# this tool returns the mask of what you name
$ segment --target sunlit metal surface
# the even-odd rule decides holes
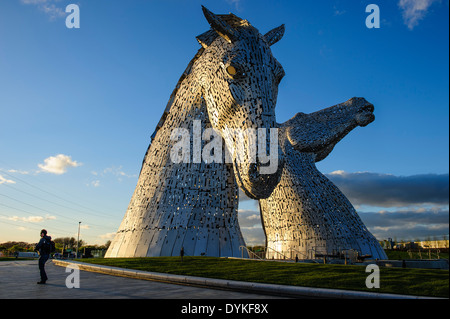
[[[195,135],[194,123],[201,123],[201,132],[210,127],[216,130],[223,141],[222,155],[225,156],[225,147],[232,148],[235,142],[230,129],[264,128],[268,129],[276,127],[275,107],[278,84],[284,74],[282,67],[272,56],[270,46],[280,40],[284,32],[284,25],[263,35],[247,21],[232,15],[215,15],[203,7],[204,14],[211,26],[210,30],[197,37],[202,47],[183,73],[172,95],[154,134],[143,163],[138,182],[126,213],[105,257],[177,256],[183,247],[185,255],[198,256],[241,256],[240,246],[245,245],[237,220],[238,186],[245,190],[246,194],[256,199],[269,197],[281,177],[282,165],[274,174],[263,176],[248,162],[237,162],[235,154],[231,154],[233,162],[227,164],[222,157],[219,162],[207,163],[198,160],[199,154],[195,152],[199,137]],[[178,163],[174,163],[170,153],[174,142],[171,135],[175,128],[189,130],[191,152]],[[244,150],[248,153],[252,145],[248,140],[243,140]],[[201,150],[205,145],[205,140],[201,139]]]
[[[334,184],[317,169],[315,163],[325,158],[339,141],[352,130],[358,126],[366,126],[374,120],[373,105],[362,98],[353,98],[345,102],[311,114],[298,113],[290,120],[282,124],[279,131],[280,145],[284,153],[285,163],[281,181],[269,198],[260,200],[260,206],[267,243],[266,258],[285,259],[285,258],[312,259],[319,257],[336,257],[340,254],[347,254],[351,251],[370,258],[387,259],[386,254],[376,239],[364,225],[351,203]]]

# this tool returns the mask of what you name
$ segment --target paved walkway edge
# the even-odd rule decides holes
[[[263,294],[291,297],[330,298],[347,299],[448,299],[446,298],[437,298],[421,296],[405,295],[358,291],[305,287],[257,283],[208,278],[161,273],[151,272],[107,266],[91,264],[75,261],[59,260],[52,260],[55,265],[65,267],[72,265],[76,265],[81,270],[94,272],[117,276],[128,277],[139,279],[186,285],[191,285],[208,288],[240,291]]]

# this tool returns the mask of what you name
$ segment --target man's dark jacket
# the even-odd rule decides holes
[[[39,254],[42,255],[49,255],[50,253],[50,247],[51,237],[45,235],[45,236],[41,238],[39,242],[35,247],[35,251],[39,251]]]

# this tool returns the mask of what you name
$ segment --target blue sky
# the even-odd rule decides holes
[[[200,46],[194,38],[210,28],[201,11],[202,4],[215,13],[232,13],[249,20],[262,34],[283,23],[287,28],[283,39],[272,47],[273,54],[285,69],[286,75],[280,85],[276,113],[278,122],[284,122],[299,112],[309,113],[345,101],[354,96],[363,96],[375,105],[376,121],[366,127],[356,129],[337,145],[328,158],[318,164],[318,168],[340,187],[356,207],[371,231],[380,239],[391,237],[410,239],[448,235],[449,97],[449,0],[348,1],[344,0],[298,1],[225,0],[221,1],[79,0],[0,0],[0,242],[11,240],[37,241],[39,230],[45,227],[53,237],[76,236],[78,221],[82,221],[81,239],[93,244],[103,244],[118,228],[135,187],[143,157],[153,132],[177,80]],[[241,227],[248,244],[263,243],[262,232],[255,202],[243,199],[240,206]],[[65,27],[65,7],[72,2],[78,4],[80,9],[80,29],[70,29]],[[367,29],[365,7],[371,2],[380,7],[380,29]]]

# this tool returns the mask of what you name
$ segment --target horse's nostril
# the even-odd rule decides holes
[[[249,167],[249,174],[254,177],[258,176],[259,175],[258,166],[256,163],[251,163]]]
[[[373,104],[369,104],[367,105],[363,108],[365,111],[372,112],[374,111],[374,107]]]

